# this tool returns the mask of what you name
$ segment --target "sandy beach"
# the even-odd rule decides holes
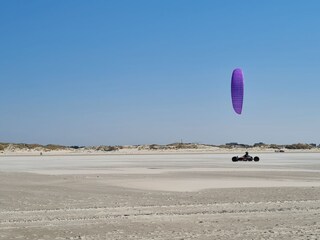
[[[0,240],[320,240],[320,124],[319,98],[320,32],[320,1],[152,1],[148,0],[96,1],[22,1],[2,0],[0,4],[0,78],[1,82],[0,155]]]
[[[0,239],[150,239],[320,239],[320,153],[259,153],[261,162],[242,162],[232,163],[231,158],[235,153],[213,154],[185,154],[102,155],[66,156],[0,156]]]

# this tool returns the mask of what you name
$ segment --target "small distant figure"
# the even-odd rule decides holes
[[[245,154],[246,155],[242,156],[246,158],[249,157],[249,153],[247,152],[245,152]]]
[[[43,155],[41,151],[40,154],[41,157]]]

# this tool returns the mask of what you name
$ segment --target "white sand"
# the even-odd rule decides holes
[[[240,162],[234,163],[230,160],[233,154],[178,154],[148,155],[38,156],[0,156],[0,240],[17,239],[115,239],[119,240],[136,239],[148,240],[153,239],[198,239],[202,240],[221,239],[320,239],[320,153],[260,153],[261,162]]]

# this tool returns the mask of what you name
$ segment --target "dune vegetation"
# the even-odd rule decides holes
[[[95,146],[68,146],[53,144],[42,145],[40,144],[14,143],[8,143],[2,142],[0,145],[0,152],[39,151],[39,152],[62,151],[81,152],[79,151],[100,152],[112,152],[122,150],[152,151],[181,150],[203,150],[218,149],[225,150],[248,149],[273,150],[275,151],[280,150],[284,151],[285,150],[320,150],[320,145],[313,143],[298,143],[285,145],[273,144],[267,144],[262,142],[251,144],[253,145],[233,142],[220,145],[203,144],[195,143],[184,143],[180,142],[163,145],[159,144],[136,145],[118,146],[103,145]]]

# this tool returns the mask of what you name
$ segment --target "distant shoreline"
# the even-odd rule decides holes
[[[23,157],[34,156],[38,157],[51,156],[109,156],[142,155],[187,155],[194,154],[192,155],[207,154],[231,154],[240,155],[247,151],[251,154],[261,154],[276,153],[274,149],[228,149],[206,150],[200,149],[196,150],[192,149],[184,149],[183,151],[179,150],[161,150],[163,151],[155,150],[139,150],[131,151],[121,150],[109,152],[93,151],[87,152],[89,151],[68,151],[64,150],[56,151],[43,152],[39,151],[23,151],[1,152],[0,157]],[[293,153],[320,153],[320,149],[311,149],[307,150],[288,150],[284,152],[278,152],[278,154]]]
[[[245,152],[254,153],[272,153],[277,152],[280,154],[284,152],[296,153],[303,152],[317,153],[320,152],[320,147],[315,144],[310,144],[300,143],[288,145],[265,144],[261,142],[253,145],[240,144],[236,143],[229,143],[222,145],[215,145],[191,143],[175,143],[164,145],[153,144],[147,145],[110,146],[100,145],[102,146],[66,146],[50,144],[48,145],[18,143],[0,143],[0,156],[60,156],[71,155],[75,156],[77,155],[81,156],[104,155],[154,155],[177,154],[241,154]]]

